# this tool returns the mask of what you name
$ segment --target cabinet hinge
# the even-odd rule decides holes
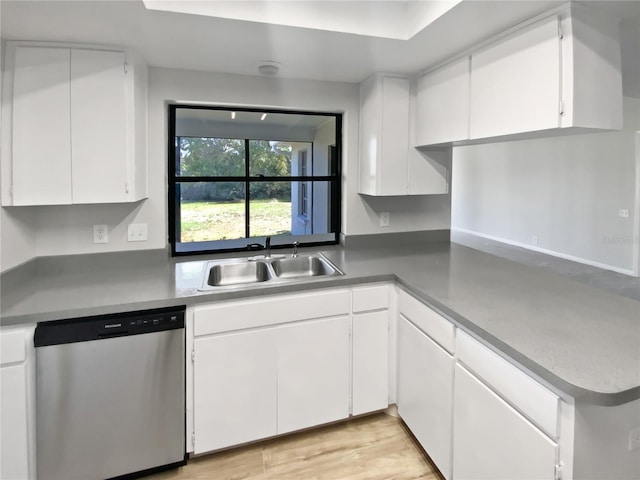
[[[558,36],[561,41],[564,37],[564,34],[562,29],[562,25],[559,21],[558,26]]]
[[[195,432],[192,432],[191,438],[192,446],[193,447],[195,447]]]
[[[195,360],[195,351],[193,348],[191,354],[191,358],[192,364]]]
[[[127,62],[124,62],[123,67],[124,73],[127,74],[128,72],[128,66]]]
[[[565,112],[564,103],[562,100],[559,103],[559,115],[563,116]]]
[[[129,186],[127,182],[125,184],[125,193],[128,194],[129,194]]]
[[[562,464],[556,464],[554,470],[554,480],[562,480],[562,472],[563,474],[562,468]]]
[[[14,190],[13,185],[11,185],[9,191],[10,196],[13,201],[14,194]]]

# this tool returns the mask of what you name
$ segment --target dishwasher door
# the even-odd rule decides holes
[[[37,436],[37,478],[49,480],[104,479],[185,464],[185,356],[184,311],[175,313],[162,310],[122,316],[91,317],[84,319],[40,324],[36,330]]]

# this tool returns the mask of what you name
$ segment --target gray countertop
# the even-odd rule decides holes
[[[191,258],[171,259],[165,251],[131,252],[41,258],[1,276],[1,325],[10,325],[177,305],[190,305],[206,302],[388,280],[394,280],[410,292],[441,312],[459,326],[481,338],[497,351],[519,364],[558,390],[579,401],[605,405],[616,405],[640,398],[640,302],[579,283],[541,268],[530,267],[456,244],[440,243],[387,248],[354,248],[332,247],[321,251],[346,274],[340,277],[321,278],[306,282],[198,292],[207,259]]]

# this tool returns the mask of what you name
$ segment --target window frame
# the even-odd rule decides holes
[[[299,245],[308,247],[338,244],[340,240],[342,204],[342,113],[278,109],[251,108],[230,106],[216,106],[170,103],[168,107],[168,133],[167,137],[168,169],[168,189],[167,194],[168,216],[168,240],[172,256],[184,256],[247,251],[247,245],[230,248],[201,248],[189,250],[178,250],[177,246],[182,243],[177,241],[178,232],[177,228],[180,223],[180,203],[178,183],[215,182],[242,182],[245,186],[245,235],[249,233],[250,187],[251,183],[290,182],[293,188],[294,182],[304,182],[312,189],[315,182],[327,182],[330,189],[328,200],[330,204],[328,211],[329,234],[333,234],[333,239],[328,241],[301,241]],[[329,167],[328,175],[317,175],[295,176],[291,175],[274,177],[259,176],[251,176],[249,172],[248,149],[250,141],[255,139],[244,138],[247,162],[244,176],[227,177],[223,176],[212,176],[190,177],[178,175],[180,164],[180,147],[176,140],[176,112],[181,109],[213,110],[301,115],[324,116],[335,119],[335,157],[328,157]],[[292,242],[284,244],[272,244],[273,249],[290,248],[297,235],[292,235]],[[250,244],[252,239],[260,239],[261,237],[244,237]],[[314,144],[309,141],[312,151]],[[309,160],[307,156],[307,168],[309,168]]]

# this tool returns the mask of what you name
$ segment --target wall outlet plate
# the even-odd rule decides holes
[[[140,223],[138,224],[129,224],[127,232],[128,234],[127,238],[129,242],[146,241],[148,237],[147,236],[147,223]]]
[[[108,243],[108,226],[103,224],[104,225],[93,225],[93,244],[104,244]]]
[[[388,227],[390,224],[390,212],[381,212],[380,215],[380,226],[383,227]]]
[[[628,218],[629,216],[629,210],[627,209],[619,209],[618,216],[624,218]]]

